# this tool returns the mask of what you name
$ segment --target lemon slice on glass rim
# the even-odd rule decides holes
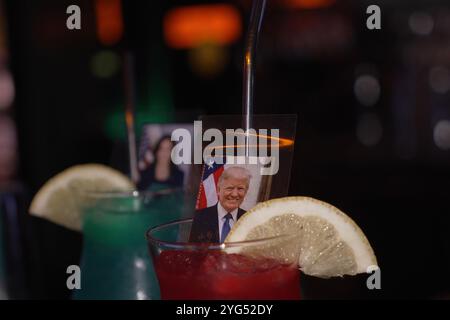
[[[130,179],[120,172],[107,166],[99,164],[84,164],[74,166],[65,170],[53,177],[44,184],[33,199],[29,209],[30,214],[38,217],[43,218],[72,230],[80,231],[82,223],[81,212],[81,206],[83,202],[82,194],[86,192],[124,192],[131,191],[135,189],[134,185]]]
[[[369,268],[377,267],[377,261],[372,248],[364,234],[354,221],[340,210],[329,204],[309,197],[285,197],[260,203],[246,213],[236,222],[225,240],[225,247],[227,242],[235,242],[253,240],[287,235],[268,245],[244,246],[239,246],[227,248],[227,252],[254,255],[261,255],[279,260],[285,263],[298,263],[300,268],[305,274],[322,278],[326,278],[370,272]]]

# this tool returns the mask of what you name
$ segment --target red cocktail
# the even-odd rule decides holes
[[[162,299],[199,300],[225,299],[284,300],[300,299],[299,271],[297,265],[284,264],[276,260],[261,256],[230,253],[240,247],[248,248],[252,246],[260,246],[274,240],[273,238],[232,244],[203,244],[183,242],[183,239],[188,239],[191,220],[184,220],[155,228],[149,231],[148,236],[151,251],[160,288]]]

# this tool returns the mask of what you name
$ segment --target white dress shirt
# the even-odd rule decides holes
[[[225,216],[229,213],[232,215],[232,219],[229,220],[230,229],[232,228],[234,224],[237,220],[238,208],[230,212],[226,211],[221,205],[219,201],[217,205],[218,211],[218,215],[219,235],[219,239],[221,239],[222,235],[222,229],[224,224],[226,220]]]

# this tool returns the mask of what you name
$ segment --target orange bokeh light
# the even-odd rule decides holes
[[[182,49],[193,48],[203,43],[208,42],[220,45],[226,45],[234,42],[241,36],[242,26],[240,15],[237,9],[230,5],[222,4],[215,4],[213,5],[199,5],[176,8],[168,12],[164,18],[164,36],[167,43],[171,48]]]
[[[313,9],[326,7],[332,5],[337,0],[284,0],[284,2],[287,7],[296,8]]]
[[[97,34],[100,42],[104,45],[111,45],[115,44],[120,41],[123,35],[123,27],[124,29],[122,11],[121,0],[96,0],[96,6],[95,4],[97,23]]]

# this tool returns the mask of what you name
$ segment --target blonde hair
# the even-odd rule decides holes
[[[220,176],[218,181],[218,185],[221,186],[224,180],[226,180],[231,177],[234,177],[240,179],[246,179],[247,181],[247,189],[249,186],[251,177],[252,177],[251,173],[245,168],[237,166],[233,166],[226,169],[224,171],[221,176]]]

